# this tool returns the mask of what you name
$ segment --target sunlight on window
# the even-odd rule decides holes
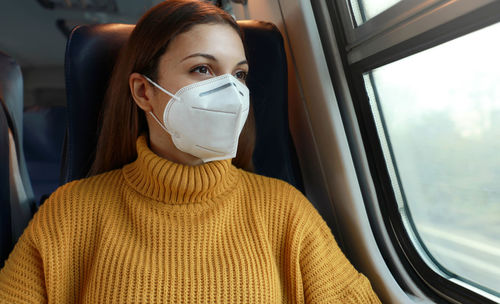
[[[367,0],[350,0],[352,11],[355,21],[358,26],[377,15],[386,10],[401,0],[377,0],[373,1]]]
[[[377,69],[364,76],[367,83],[371,81],[376,96],[370,98],[372,106],[378,102],[381,110],[380,120],[385,122],[388,139],[392,146],[393,158],[413,221],[424,244],[443,270],[449,274],[498,294],[500,290],[500,212],[500,130],[500,42],[495,38],[500,36],[500,23],[489,27]]]

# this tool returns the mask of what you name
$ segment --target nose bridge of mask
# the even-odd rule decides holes
[[[199,111],[204,111],[222,114],[237,115],[240,109],[244,110],[247,106],[244,100],[245,96],[243,92],[236,86],[234,82],[239,80],[234,80],[229,77],[224,77],[213,83],[209,86],[202,89],[204,90],[187,90],[181,93],[182,98],[186,97],[187,100],[197,100],[193,103],[189,102],[189,106],[194,110]]]
[[[230,74],[226,74],[215,77],[186,86],[182,88],[175,94],[173,94],[165,89],[145,75],[141,75],[149,82],[157,88],[174,99],[180,100],[180,96],[177,96],[202,85],[207,85],[208,83],[220,81],[223,79],[227,79],[228,83],[210,90],[200,93],[199,97],[205,96],[227,88],[232,85],[243,98],[248,94],[248,89],[245,85],[238,81],[235,77]]]
[[[209,98],[213,98],[216,96],[218,96],[214,98],[230,98],[230,97],[235,98],[240,101],[237,106],[245,106],[244,99],[247,97],[245,93],[248,93],[243,89],[235,84],[240,81],[234,79],[228,78],[225,83],[221,83],[215,87],[199,93],[199,98],[204,99],[205,97]],[[222,103],[218,106],[231,106],[228,104]]]

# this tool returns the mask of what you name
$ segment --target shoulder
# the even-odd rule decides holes
[[[303,201],[307,201],[307,199],[300,191],[290,184],[282,180],[276,178],[268,177],[254,173],[246,171],[240,169],[241,175],[245,189],[258,192],[264,194],[268,197],[277,198],[275,197],[281,198],[282,201],[289,200],[289,199]]]
[[[33,219],[34,225],[62,227],[67,223],[74,223],[77,219],[85,216],[94,209],[99,207],[100,203],[119,189],[120,180],[122,177],[120,170],[114,170],[102,174],[69,182],[56,189],[40,207]]]
[[[285,181],[248,172],[241,170],[244,187],[244,190],[250,192],[250,197],[256,197],[259,202],[262,202],[262,206],[266,210],[263,212],[268,212],[274,214],[278,213],[289,221],[297,221],[304,225],[304,221],[315,222],[323,219],[316,209],[303,193]]]
[[[40,210],[45,209],[52,209],[58,205],[77,202],[83,203],[88,200],[94,200],[101,194],[111,191],[116,188],[115,186],[119,184],[121,179],[122,179],[121,170],[118,169],[90,177],[84,178],[66,183],[55,190],[41,207]]]

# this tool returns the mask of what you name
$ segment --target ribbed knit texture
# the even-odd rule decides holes
[[[233,167],[230,160],[213,162],[193,167],[173,163],[159,157],[149,150],[145,136],[137,141],[138,160],[120,169],[67,184],[57,190],[39,210],[20,239],[0,273],[0,303],[322,303],[379,303],[367,279],[354,269],[339,249],[327,225],[314,208],[301,193],[285,182],[252,174]]]

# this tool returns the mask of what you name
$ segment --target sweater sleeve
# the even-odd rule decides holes
[[[47,299],[44,275],[43,262],[34,238],[34,220],[32,220],[27,228],[19,239],[17,243],[6,262],[0,273],[0,303],[46,303]]]
[[[308,201],[308,205],[307,212],[303,236],[301,241],[299,257],[300,270],[302,277],[304,295],[305,303],[380,303],[379,299],[372,289],[369,280],[357,271],[346,258],[338,246],[331,232],[326,223],[319,214]]]

